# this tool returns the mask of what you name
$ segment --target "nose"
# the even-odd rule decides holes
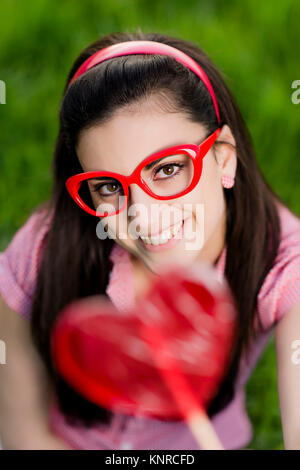
[[[145,236],[157,233],[160,229],[162,218],[163,207],[165,203],[151,196],[136,184],[131,184],[129,188],[128,214],[129,218],[135,220],[139,226],[139,230],[140,234]]]
[[[136,184],[132,183],[129,188],[129,204],[145,204],[145,206],[149,206],[151,204],[160,202],[158,199],[154,198],[148,194],[141,188]]]

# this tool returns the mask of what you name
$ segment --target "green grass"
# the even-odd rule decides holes
[[[271,449],[280,450],[284,449],[278,396],[277,388],[276,365],[276,354],[274,336],[272,336],[271,340],[262,355],[256,368],[252,374],[246,386],[246,405],[249,417],[253,425],[254,433],[252,442],[246,447],[250,449]]]
[[[1,134],[0,175],[0,250],[4,249],[15,232],[23,223],[32,209],[48,197],[51,183],[50,167],[58,123],[58,109],[66,76],[72,63],[82,48],[99,36],[115,31],[134,31],[138,26],[145,32],[162,32],[193,41],[205,50],[227,77],[226,81],[236,97],[252,135],[259,163],[269,183],[290,207],[300,215],[300,160],[299,156],[300,140],[299,125],[300,107],[291,102],[291,83],[299,78],[299,30],[300,4],[295,0],[274,3],[270,0],[208,0],[168,0],[112,1],[87,0],[83,1],[33,0],[27,1],[1,0],[0,79],[5,81],[7,89],[6,105],[0,105]],[[255,436],[250,448],[271,449],[283,448],[277,393],[275,350],[273,339],[262,357],[247,386],[247,407],[253,423]]]

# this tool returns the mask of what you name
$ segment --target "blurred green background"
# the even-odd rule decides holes
[[[4,250],[14,233],[24,222],[33,208],[49,196],[51,177],[50,167],[58,125],[58,110],[66,77],[72,63],[82,49],[102,35],[117,31],[133,31],[140,27],[143,32],[161,32],[193,41],[206,51],[223,73],[229,86],[234,94],[252,134],[258,160],[268,182],[290,207],[300,216],[300,161],[299,157],[300,141],[299,124],[300,106],[291,103],[292,81],[300,79],[299,58],[299,29],[300,3],[296,0],[286,0],[279,2],[255,0],[200,0],[150,0],[112,0],[108,1],[90,0],[81,1],[61,0],[1,0],[0,77],[6,84],[6,105],[0,105],[1,127],[0,172],[0,250]],[[247,408],[254,427],[254,437],[249,449],[283,449],[283,445],[277,389],[275,345],[273,337],[247,385]]]

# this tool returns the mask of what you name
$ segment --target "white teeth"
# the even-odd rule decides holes
[[[167,230],[163,232],[157,237],[141,237],[144,243],[149,244],[156,245],[165,244],[169,239],[174,237],[179,231],[183,225],[183,221],[181,221],[181,222]]]

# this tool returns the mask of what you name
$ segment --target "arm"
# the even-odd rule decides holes
[[[30,332],[30,325],[28,320],[8,307],[0,294],[0,339],[5,342],[6,350],[6,364],[0,364],[0,433],[3,449],[70,449],[70,447],[51,432],[48,425],[49,407],[51,388],[43,363],[32,343]]]
[[[300,450],[300,409],[299,404],[300,390],[300,301],[287,312],[275,327],[275,337],[277,364],[277,379],[284,443],[286,450],[295,449]],[[294,348],[291,347],[294,341]]]

